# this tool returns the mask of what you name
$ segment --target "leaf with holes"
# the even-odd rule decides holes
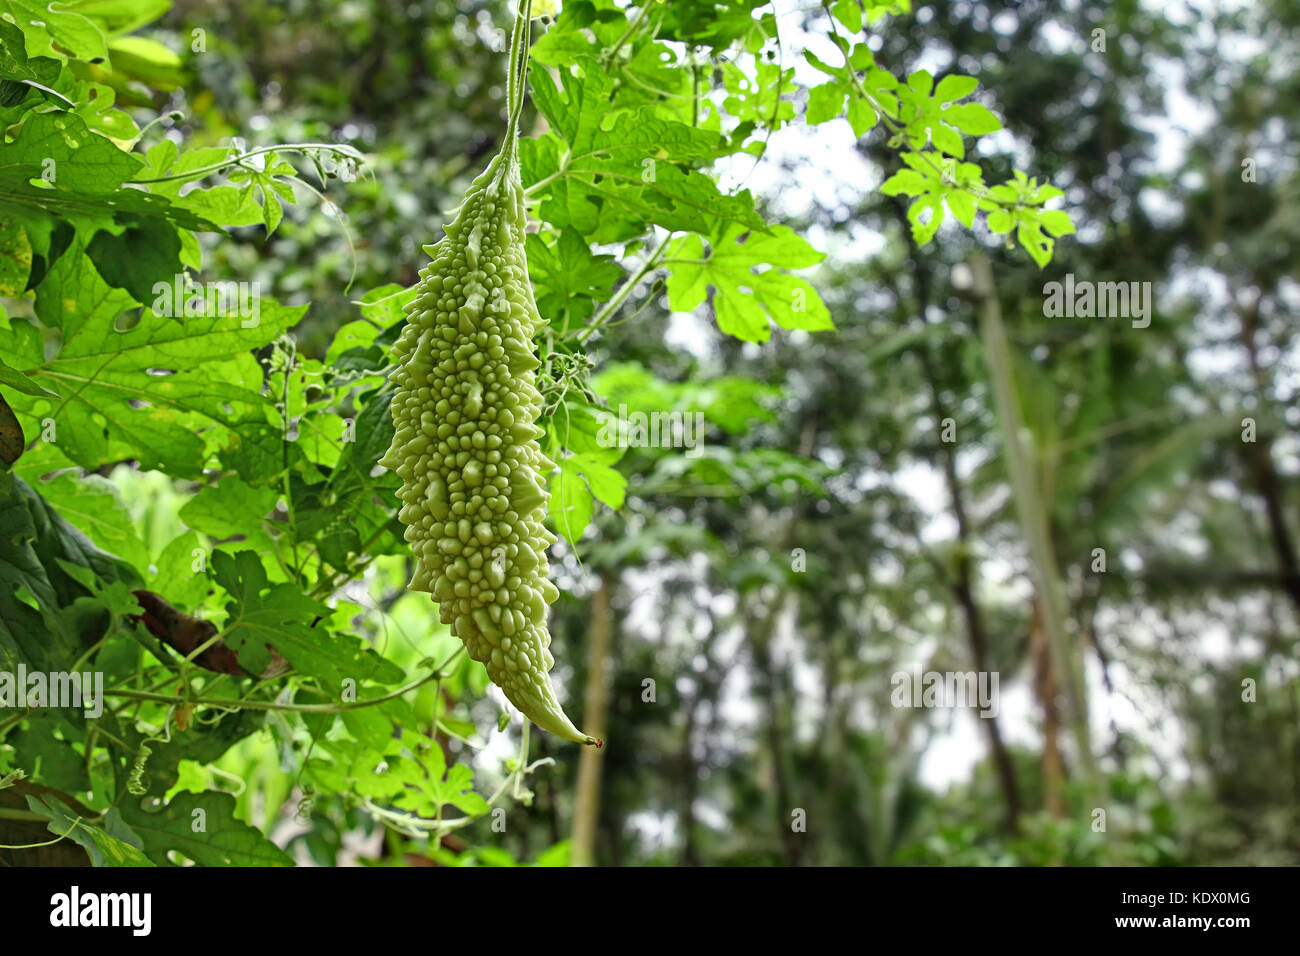
[[[127,799],[121,806],[122,818],[141,839],[145,854],[158,865],[181,865],[170,855],[176,853],[203,866],[288,866],[293,864],[293,859],[254,828],[235,817],[236,801],[231,795],[217,792],[196,793],[180,792],[155,813],[144,809],[139,800]]]

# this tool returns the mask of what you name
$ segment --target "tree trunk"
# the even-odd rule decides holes
[[[1271,436],[1259,426],[1255,441],[1246,450],[1248,467],[1256,491],[1263,500],[1269,535],[1282,579],[1282,587],[1300,614],[1300,559],[1284,514],[1283,487],[1273,462]],[[1255,383],[1260,408],[1270,405],[1269,384],[1258,358],[1258,298],[1251,306],[1237,309],[1242,328],[1240,335]]]
[[[1032,576],[1043,611],[1041,619],[1053,670],[1068,705],[1069,724],[1077,751],[1081,779],[1089,807],[1102,806],[1107,783],[1098,768],[1092,747],[1082,658],[1071,645],[1065,631],[1067,611],[1051,536],[1048,509],[1042,497],[1037,470],[1022,440],[1023,427],[1014,378],[1012,359],[988,258],[980,251],[971,256],[971,297],[977,305],[983,342],[1016,508],[1029,553]]]
[[[1059,688],[1051,661],[1050,648],[1043,625],[1041,604],[1036,597],[1031,601],[1030,644],[1033,661],[1034,688],[1043,710],[1043,747],[1041,761],[1044,806],[1052,816],[1059,819],[1065,817],[1064,786],[1064,766],[1059,746],[1060,715],[1057,703]]]
[[[606,671],[613,629],[613,620],[610,604],[611,581],[609,572],[601,572],[599,587],[593,598],[591,638],[583,724],[587,733],[600,738],[604,737],[608,694]],[[600,804],[603,752],[601,748],[585,747],[581,749],[572,840],[571,863],[576,866],[589,866],[595,863],[595,846]]]
[[[957,527],[958,549],[954,579],[951,583],[951,589],[964,617],[974,668],[979,672],[988,671],[987,636],[982,614],[974,596],[976,569],[972,560],[972,536],[962,488],[956,465],[956,454],[952,444],[941,442],[941,459],[952,511]],[[990,715],[978,718],[986,733],[990,752],[1005,805],[1004,829],[1013,834],[1018,832],[1022,803],[1013,763],[1002,737],[997,717]],[[938,422],[950,417],[942,395],[928,345],[919,352],[931,395],[931,404]],[[928,294],[928,282],[918,276],[919,307],[923,320]]]
[[[697,694],[685,703],[686,717],[681,750],[680,767],[682,778],[682,806],[680,814],[680,823],[683,835],[681,862],[683,866],[699,866],[701,862],[696,834],[695,804],[698,797],[699,782],[698,769],[692,751],[693,740],[696,732],[696,722],[700,696]]]
[[[759,678],[759,689],[764,711],[764,728],[772,763],[774,791],[774,820],[787,863],[792,866],[798,866],[802,855],[801,835],[792,829],[794,806],[786,770],[786,734],[782,717],[782,704],[777,673],[770,651],[770,645],[783,604],[779,601],[774,607],[766,611],[759,609],[761,619],[748,622],[747,631]]]

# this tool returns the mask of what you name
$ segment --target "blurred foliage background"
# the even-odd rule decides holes
[[[317,864],[386,860],[495,863],[570,858],[607,865],[1032,864],[1300,864],[1300,520],[1300,360],[1296,343],[1300,13],[1292,3],[936,2],[891,20],[876,56],[896,73],[954,68],[978,77],[1007,128],[978,159],[998,179],[1017,165],[1064,189],[1078,230],[1043,271],[979,233],[945,229],[937,246],[914,247],[900,203],[875,191],[897,162],[879,130],[854,143],[846,127],[832,163],[814,147],[820,131],[785,133],[754,179],[770,209],[833,254],[815,280],[835,317],[835,333],[779,333],[761,348],[721,336],[712,323],[670,313],[662,296],[599,339],[595,351],[613,405],[641,367],[666,380],[704,387],[726,374],[770,387],[770,398],[721,403],[752,418],[744,434],[710,436],[736,453],[772,447],[818,460],[822,481],[748,467],[684,479],[674,452],[634,450],[621,463],[633,494],[556,564],[563,595],[553,617],[557,681],[571,713],[598,698],[607,702],[604,755],[582,755],[537,734],[535,755],[556,758],[532,779],[536,796],[429,848],[382,831],[365,813],[323,800],[295,820],[299,796],[263,734],[244,740],[218,767],[247,781],[240,812]],[[202,29],[207,52],[182,54],[186,76],[172,99],[194,141],[346,142],[369,154],[373,175],[330,190],[348,230],[311,199],[291,208],[273,238],[252,226],[204,249],[211,270],[257,280],[282,302],[313,306],[296,333],[301,351],[319,359],[336,328],[355,317],[357,290],[412,281],[448,211],[504,130],[500,60],[504,3],[439,0],[178,0],[153,33],[179,51]],[[955,288],[954,270],[979,247],[991,254],[1016,387],[1066,609],[1065,635],[1084,665],[1097,778],[1088,774],[1062,688],[1045,665],[1048,636],[1013,498],[977,314]],[[891,706],[891,674],[915,670],[999,672],[1003,702],[999,716]],[[1121,319],[1044,317],[1043,284],[1072,274],[1093,281],[1152,282],[1156,309],[1147,329]],[[403,595],[400,565],[360,582],[413,635],[437,622],[423,595]],[[139,476],[119,482],[141,517],[167,492]],[[785,42],[796,52],[808,5],[778,5]],[[606,678],[589,689],[591,644],[608,645]],[[495,708],[485,700],[471,719],[487,727]]]

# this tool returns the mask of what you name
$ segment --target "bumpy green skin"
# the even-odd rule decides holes
[[[574,726],[560,707],[548,674],[553,662],[546,609],[559,595],[548,575],[547,548],[556,538],[543,526],[548,495],[543,477],[556,467],[540,450],[538,425],[541,397],[535,386],[534,336],[542,325],[528,277],[523,192],[512,139],[471,186],[458,215],[439,244],[424,247],[434,260],[424,269],[394,356],[400,366],[390,379],[397,386],[391,406],[396,435],[382,463],[402,477],[400,516],[418,562],[409,588],[433,593],[442,619],[523,715],[545,730],[578,743],[600,744]]]

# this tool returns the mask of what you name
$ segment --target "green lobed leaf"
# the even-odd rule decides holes
[[[261,393],[261,374],[248,352],[269,342],[298,321],[307,307],[289,308],[268,299],[248,299],[248,318],[235,314],[170,318],[145,309],[136,325],[121,331],[116,323],[132,301],[126,293],[108,287],[86,257],[70,253],[62,257],[37,291],[37,313],[46,324],[62,329],[62,346],[47,360],[40,339],[28,322],[16,321],[0,329],[0,348],[27,377],[67,397],[58,403],[45,398],[17,396],[12,406],[32,434],[40,434],[43,419],[54,419],[54,442],[69,459],[91,470],[122,458],[138,458],[144,468],[157,468],[177,476],[198,477],[205,461],[205,430],[226,429],[264,417],[268,401]],[[242,366],[222,366],[224,374],[215,374],[219,360],[242,360]],[[244,382],[233,373],[244,368]]]
[[[79,478],[64,472],[50,481],[38,483],[36,487],[48,502],[56,507],[62,516],[85,533],[89,539],[101,548],[124,559],[138,569],[148,564],[147,551],[136,530],[129,511],[116,485],[100,475],[90,474]]]
[[[179,865],[168,856],[174,851],[202,866],[292,866],[292,858],[256,830],[235,817],[235,800],[230,794],[211,792],[196,794],[182,791],[156,812],[145,811],[140,801],[128,798],[120,807],[122,818],[141,839],[144,852],[156,865]]]
[[[556,530],[568,541],[575,544],[581,539],[594,514],[593,496],[582,476],[570,463],[571,459],[565,459],[550,477],[550,497],[548,503],[548,514]]]
[[[64,59],[69,55],[81,60],[94,61],[106,59],[108,52],[103,35],[94,22],[74,9],[77,4],[52,4],[44,0],[0,0],[0,19],[23,25],[27,39],[27,52],[34,56],[48,55]]]
[[[232,599],[226,605],[228,616],[223,629],[227,645],[234,649],[242,666],[251,674],[261,674],[271,660],[268,645],[275,648],[300,674],[318,677],[330,690],[341,694],[344,680],[395,682],[404,676],[400,668],[378,656],[353,636],[331,632],[323,621],[331,615],[328,607],[303,594],[298,586],[290,583],[271,584],[257,554],[245,549],[233,556],[220,550],[212,555],[213,577]]]
[[[84,848],[95,867],[151,867],[156,865],[142,853],[143,842],[124,821],[116,808],[107,811],[103,828],[80,819],[65,803],[48,794],[26,796],[29,809],[50,821],[48,828],[52,834],[66,837]]]
[[[710,240],[711,252],[705,257],[702,238],[692,235],[678,241],[668,255],[674,261],[667,285],[671,308],[690,312],[705,300],[709,287],[715,288],[713,306],[720,330],[743,340],[761,342],[770,338],[770,320],[787,329],[820,330],[834,328],[830,315],[818,292],[806,281],[790,274],[787,270],[805,268],[821,262],[824,256],[786,226],[773,226],[769,235],[745,231],[742,226],[730,225]],[[754,271],[761,266],[770,266],[763,272]]]
[[[541,138],[523,141],[521,159],[525,187],[536,186],[542,201],[539,211],[544,219],[561,229],[570,227],[598,241],[616,241],[641,235],[649,222],[674,230],[706,232],[726,221],[761,230],[766,228],[753,209],[753,199],[746,190],[732,196],[721,193],[712,179],[697,170],[730,151],[727,141],[717,133],[660,117],[652,107],[610,111],[609,102],[612,81],[591,57],[583,57],[584,76],[564,71],[559,87],[544,72],[533,73],[532,90],[534,101],[553,129]]]

